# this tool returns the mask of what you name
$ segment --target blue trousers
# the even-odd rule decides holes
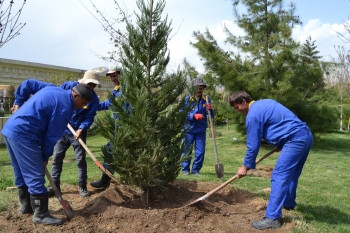
[[[41,147],[38,145],[30,143],[16,141],[9,138],[5,136],[5,140],[6,144],[11,160],[14,171],[15,179],[15,186],[20,187],[28,186],[28,190],[30,194],[40,194],[47,193],[47,189],[45,186],[45,169],[42,154]]]
[[[203,133],[194,133],[196,134],[191,133],[187,133],[183,141],[185,145],[185,151],[182,156],[185,156],[190,147],[195,143],[195,156],[192,167],[192,173],[199,173],[199,172],[203,165],[205,152],[206,138],[206,134],[205,132]],[[185,172],[190,172],[190,170],[191,158],[186,161],[182,162],[182,171]]]
[[[265,216],[272,219],[277,219],[282,217],[282,206],[291,208],[296,206],[296,192],[298,181],[312,145],[313,139],[311,132],[308,128],[303,128],[289,138],[287,142],[284,145],[277,160],[276,164],[271,177],[271,192]]]
[[[63,166],[63,161],[65,157],[67,149],[72,145],[75,153],[76,162],[78,169],[78,179],[79,185],[86,185],[87,181],[87,171],[86,154],[85,150],[81,145],[74,137],[72,134],[63,133],[62,137],[58,140],[56,144],[54,149],[55,153],[53,157],[53,162],[52,166],[51,175],[54,181],[58,183],[60,182],[60,178]],[[86,142],[87,131],[83,130],[81,134],[81,139]]]
[[[107,153],[108,153],[111,158],[113,158],[113,155],[111,149],[110,142],[107,143],[105,148]],[[111,166],[108,164],[106,160],[104,160],[102,165],[103,165],[104,168],[109,169],[110,169]]]

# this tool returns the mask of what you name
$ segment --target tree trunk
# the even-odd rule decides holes
[[[149,188],[145,189],[147,190],[143,190],[143,192],[141,196],[141,200],[144,205],[148,205],[149,203]]]

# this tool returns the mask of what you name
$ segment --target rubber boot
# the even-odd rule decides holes
[[[18,190],[19,198],[21,206],[19,212],[21,214],[32,214],[33,212],[33,211],[30,200],[30,195],[28,191],[28,187],[26,186],[21,186],[23,187],[18,187]]]
[[[32,219],[33,223],[38,224],[56,225],[60,225],[64,223],[64,220],[56,218],[50,215],[48,209],[48,193],[45,193],[41,194],[34,194],[30,195],[30,199],[32,207],[34,211],[34,214]]]
[[[55,193],[51,185],[47,187],[48,195],[50,197],[55,196]],[[54,181],[55,184],[60,193],[61,193],[60,184],[59,180],[58,182]]]
[[[99,181],[91,182],[90,183],[91,186],[95,188],[102,189],[107,189],[109,187],[111,179],[109,176],[103,173],[101,179]]]

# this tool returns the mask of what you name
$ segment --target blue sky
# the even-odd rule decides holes
[[[28,23],[18,37],[8,43],[0,49],[0,58],[4,58],[34,62],[80,69],[90,69],[95,67],[112,65],[100,59],[96,54],[105,55],[111,48],[109,38],[100,25],[83,6],[82,3],[91,9],[91,5],[88,0],[62,0],[58,1],[48,0],[36,0],[27,2],[20,21]],[[173,32],[169,46],[171,57],[170,69],[176,69],[182,62],[184,57],[201,71],[201,62],[196,50],[190,45],[190,41],[194,41],[193,31],[204,32],[207,27],[221,45],[225,47],[224,43],[225,35],[222,30],[224,24],[230,29],[238,33],[242,31],[234,23],[232,4],[231,0],[167,0],[165,11],[172,20]],[[343,43],[336,35],[336,31],[344,30],[342,24],[350,18],[350,0],[294,0],[296,7],[296,15],[300,16],[303,24],[294,29],[293,37],[302,43],[309,35],[315,40],[323,60],[331,60],[331,56],[335,57],[334,46],[342,45],[350,50],[350,44]],[[115,12],[112,0],[95,0],[100,10],[111,17]],[[127,7],[130,13],[137,8],[134,0],[125,0],[125,3],[119,2]],[[289,5],[290,0],[284,2]]]

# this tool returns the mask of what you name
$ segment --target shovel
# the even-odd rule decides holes
[[[115,176],[108,170],[103,167],[103,166],[96,158],[81,138],[79,138],[79,142],[83,147],[95,163],[101,170],[102,172],[108,176],[114,181],[118,184],[119,184],[119,182]],[[68,124],[67,126],[70,131],[71,131],[74,136],[76,136],[76,132],[75,131],[69,123]]]
[[[197,199],[186,205],[186,206],[190,206],[195,204],[201,201],[203,201],[209,197],[213,194],[220,190],[233,181],[239,178],[237,174],[236,175],[232,177],[228,180],[219,186],[209,192],[203,196]],[[266,154],[256,161],[256,165],[257,164],[267,157],[275,152],[281,150],[278,148],[276,148]]]
[[[69,220],[73,218],[74,216],[75,215],[73,210],[68,201],[63,199],[61,194],[59,190],[57,188],[54,181],[53,180],[45,165],[45,173],[51,185],[52,189],[53,189],[55,194],[62,206]]]
[[[224,168],[223,164],[220,164],[219,161],[217,150],[215,137],[213,125],[213,121],[212,119],[210,110],[208,110],[210,124],[211,132],[213,140],[214,148],[216,159],[215,169],[217,177],[220,178],[222,178],[224,175]],[[206,102],[207,106],[209,104],[207,95],[206,97]]]

